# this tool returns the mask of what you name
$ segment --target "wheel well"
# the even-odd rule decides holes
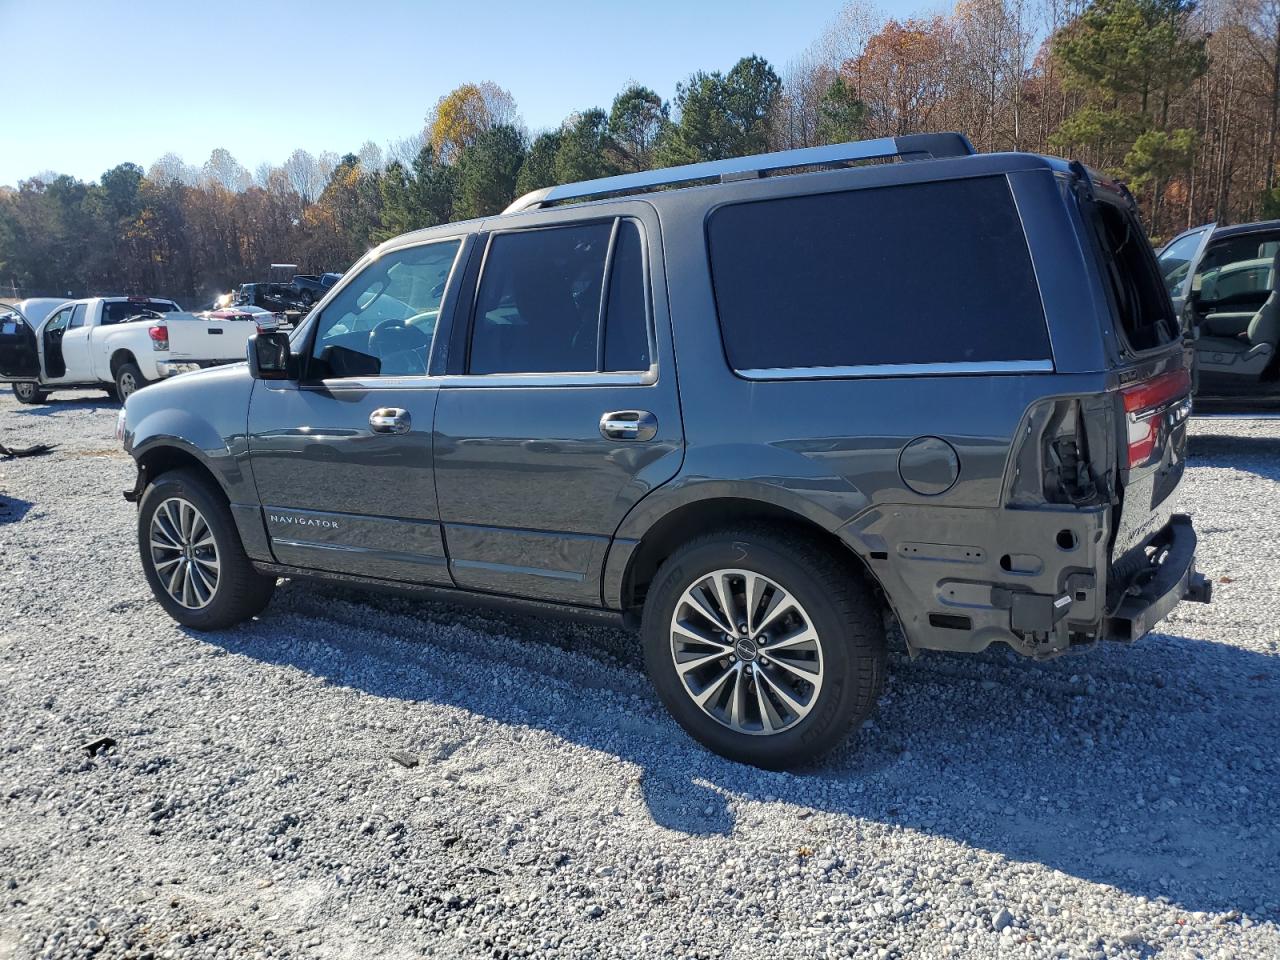
[[[179,448],[168,446],[161,446],[148,451],[139,459],[138,466],[143,475],[143,484],[149,484],[163,474],[181,469],[191,470],[200,474],[207,478],[212,486],[224,499],[229,501],[221,484],[211,470],[193,454]]]
[[[869,583],[881,593],[878,581],[862,559],[835,535],[802,515],[775,505],[746,499],[722,498],[688,504],[673,511],[658,521],[644,536],[629,562],[622,586],[623,609],[634,610],[643,605],[648,587],[662,562],[684,543],[713,531],[748,524],[764,523],[797,532],[825,546],[837,557],[846,557],[853,561],[852,567],[866,577]]]
[[[113,380],[115,379],[120,367],[126,363],[136,363],[136,359],[130,350],[124,349],[119,349],[113,353],[110,359],[109,366],[110,372]]]

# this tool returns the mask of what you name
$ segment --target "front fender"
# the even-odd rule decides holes
[[[210,472],[221,486],[232,504],[256,503],[256,491],[249,463],[245,430],[249,398],[253,382],[243,367],[214,369],[147,386],[129,397],[125,407],[125,449],[139,464],[161,447],[191,455]]]

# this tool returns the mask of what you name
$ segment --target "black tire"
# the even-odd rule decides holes
[[[145,379],[136,364],[131,362],[125,362],[117,370],[115,378],[115,397],[119,402],[124,403],[132,393],[146,386],[150,382]]]
[[[12,384],[12,391],[18,402],[29,405],[42,404],[47,400],[50,392],[40,390],[37,384],[29,382],[20,382]]]
[[[307,290],[303,290],[300,296],[300,301],[304,307],[309,307],[312,305],[314,298],[313,294]]]
[[[257,573],[246,555],[224,496],[211,480],[194,470],[178,470],[162,474],[148,486],[140,501],[138,517],[138,542],[144,573],[155,597],[173,619],[188,627],[203,631],[224,629],[255,616],[265,608],[274,593],[276,578]],[[152,547],[152,522],[158,509],[172,500],[185,501],[198,510],[214,540],[218,573],[211,597],[198,610],[184,605],[170,595],[157,570],[156,551]]]
[[[642,640],[648,673],[667,709],[690,735],[718,754],[739,762],[774,770],[800,767],[836,747],[873,712],[882,689],[886,667],[886,643],[882,616],[873,592],[851,558],[837,555],[811,539],[781,528],[755,526],[705,535],[681,547],[661,565],[649,589],[642,616]],[[822,680],[806,715],[771,734],[740,732],[703,712],[677,671],[673,656],[672,621],[685,590],[716,570],[745,569],[769,579],[793,596],[819,636]],[[768,665],[768,645],[759,646],[760,665]],[[732,666],[737,653],[718,662]],[[761,667],[785,678],[778,667]]]

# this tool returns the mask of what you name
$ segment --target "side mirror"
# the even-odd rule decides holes
[[[248,339],[247,356],[250,372],[254,379],[269,380],[284,380],[293,379],[293,362],[288,334],[280,331],[267,331],[253,335]]]

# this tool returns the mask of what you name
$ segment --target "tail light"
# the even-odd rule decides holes
[[[156,325],[149,328],[148,332],[152,342],[153,350],[158,351],[167,351],[169,348],[169,339],[167,326],[162,325]]]
[[[1163,429],[1181,422],[1190,414],[1191,377],[1187,369],[1179,369],[1159,376],[1124,389],[1121,394],[1126,414],[1128,453],[1128,466],[1132,468],[1144,465],[1152,459],[1158,447]],[[1170,408],[1176,401],[1183,401],[1172,414],[1175,419],[1169,423]]]

